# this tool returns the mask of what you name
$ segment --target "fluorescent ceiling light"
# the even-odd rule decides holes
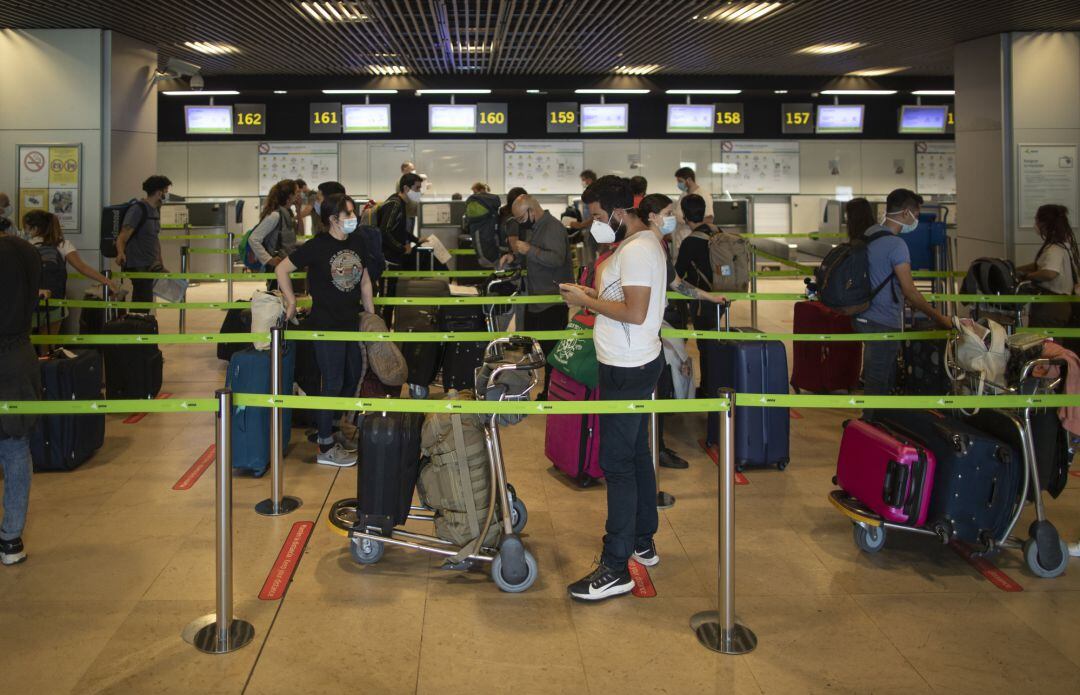
[[[665,94],[674,95],[734,95],[741,94],[742,90],[738,89],[668,89]]]
[[[298,4],[314,19],[320,22],[353,22],[365,20],[369,17],[360,10],[359,3],[353,2],[302,2]]]
[[[826,95],[835,95],[839,96],[846,95],[888,95],[897,94],[896,90],[855,89],[831,89],[829,90],[822,90],[819,94]]]
[[[323,89],[322,93],[327,95],[334,94],[397,94],[399,90],[393,89]]]
[[[744,23],[758,19],[781,8],[784,3],[780,2],[728,2],[718,9],[710,13],[696,15],[692,18],[707,21]]]
[[[416,91],[416,95],[435,94],[491,94],[491,89],[422,89]]]
[[[865,46],[865,43],[857,42],[849,42],[847,43],[817,44],[800,49],[795,53],[818,55],[824,55],[833,54],[851,51]]]
[[[161,94],[169,96],[220,96],[239,95],[240,91],[230,90],[171,90],[161,92]]]
[[[531,94],[540,94],[542,90],[536,89],[528,89],[527,88],[526,93]]]
[[[955,95],[955,90],[918,90],[910,92],[912,95],[919,96],[951,96]]]
[[[286,94],[288,93],[287,90],[274,90],[273,94]]]
[[[482,53],[491,51],[491,46],[486,44],[474,45],[476,44],[460,44],[455,47],[458,52],[467,53]]]
[[[650,64],[648,65],[626,65],[616,66],[613,70],[616,74],[633,75],[645,75],[654,73],[660,70],[662,66],[657,64]]]
[[[397,75],[406,74],[408,70],[407,66],[397,65],[369,65],[368,68],[372,73],[379,75]]]
[[[646,94],[651,91],[648,89],[593,89],[575,89],[575,94]]]
[[[857,70],[846,73],[847,76],[862,77],[866,77],[870,78],[883,76],[903,71],[909,69],[906,65],[899,67],[876,67]]]
[[[777,89],[772,91],[774,92],[772,93],[779,95],[788,94],[788,90],[784,89]]]
[[[198,41],[186,41],[183,45],[190,50],[209,55],[221,55],[235,53],[239,50],[234,46],[226,44],[221,44]]]

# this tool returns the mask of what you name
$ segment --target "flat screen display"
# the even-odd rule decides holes
[[[343,133],[387,133],[391,132],[390,109],[389,104],[353,105],[342,105],[343,117]]]
[[[233,134],[232,106],[207,106],[185,105],[185,128],[187,134]]]
[[[477,105],[439,105],[431,104],[429,108],[429,133],[476,133]]]
[[[819,105],[817,108],[816,133],[862,133],[863,129],[864,105]]]
[[[667,133],[713,133],[714,108],[712,104],[705,105],[695,104],[669,104],[667,114]]]
[[[948,105],[931,106],[913,105],[904,105],[901,110],[899,129],[900,134],[943,134],[946,130],[948,111]]]
[[[580,132],[607,133],[628,132],[628,104],[580,104]]]

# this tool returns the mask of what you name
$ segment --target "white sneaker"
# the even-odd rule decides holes
[[[357,455],[355,450],[350,453],[343,448],[340,444],[335,444],[332,448],[325,452],[320,452],[317,456],[315,463],[343,468],[356,465],[357,461]]]
[[[333,433],[333,438],[335,445],[339,446],[347,452],[347,453],[355,455],[358,449],[356,438],[351,438],[342,431],[337,431]]]
[[[1073,557],[1080,557],[1080,541],[1076,541],[1078,542],[1070,543],[1068,546],[1069,555]]]

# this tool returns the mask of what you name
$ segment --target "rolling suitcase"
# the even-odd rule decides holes
[[[360,452],[357,483],[357,513],[360,524],[369,530],[389,535],[394,526],[404,525],[408,517],[418,476],[423,415],[411,413],[373,413],[365,416],[360,427]]]
[[[720,388],[732,388],[738,393],[765,393],[788,394],[788,380],[786,352],[782,341],[731,341],[717,340],[708,352],[708,397],[715,397]],[[790,416],[787,408],[761,407],[738,407],[735,416],[735,467],[740,471],[749,466],[762,466],[775,465],[781,470],[785,469],[790,459],[789,444]],[[707,443],[711,445],[719,443],[719,415],[711,412],[708,417]],[[732,329],[744,332],[757,332],[746,328]]]
[[[105,415],[88,414],[72,415],[44,415],[39,418],[30,438],[31,457],[35,471],[66,471],[76,469],[104,444],[105,430]],[[102,384],[102,358],[100,352],[89,350],[58,350],[39,361],[44,400],[92,400],[101,398]]]
[[[157,396],[162,387],[163,365],[162,353],[157,344],[102,345],[105,370],[106,398],[111,399],[151,399]],[[101,333],[112,335],[158,335],[158,322],[151,314],[133,313],[115,319],[105,324]]]
[[[599,464],[599,416],[595,414],[581,415],[547,415],[545,431],[545,454],[555,467],[584,488],[604,476]],[[590,389],[556,369],[552,369],[548,392],[548,400],[555,402],[599,400],[599,389]]]
[[[945,360],[946,340],[905,340],[902,344],[897,372],[898,393],[904,395],[941,395],[950,393],[951,383],[945,369]],[[936,330],[935,324],[924,319],[918,319],[913,322],[913,331]]]
[[[926,521],[930,503],[936,460],[933,452],[912,439],[881,424],[858,420],[852,420],[845,423],[839,452],[835,482],[844,490],[881,516],[885,521],[921,527]]]
[[[1056,499],[1067,485],[1072,455],[1070,451],[1068,434],[1062,426],[1055,409],[1040,409],[1030,412],[1032,439],[1035,452],[1040,488],[1048,493]],[[1023,451],[1020,428],[1023,424],[1022,416],[1001,410],[982,409],[973,415],[965,415],[964,420],[980,430],[1000,439],[1017,451]],[[1033,500],[1036,492],[1033,488],[1029,491],[1029,499]]]
[[[247,473],[259,478],[265,473],[270,461],[270,420],[271,408],[234,406],[231,425],[232,447],[232,464],[235,471]],[[238,393],[271,394],[270,352],[249,348],[234,354],[230,360],[225,386]],[[295,364],[295,348],[290,343],[285,349],[282,373],[283,393],[291,393]],[[283,447],[287,447],[290,438],[291,422],[291,411],[283,408]]]
[[[935,459],[932,488],[925,526],[941,533],[942,537],[955,538],[973,544],[988,538],[999,539],[1010,523],[1017,504],[1023,464],[1019,450],[963,421],[935,411],[888,411],[880,420],[889,429],[913,438],[932,452]]]
[[[442,381],[444,389],[475,389],[475,370],[481,366],[487,342],[446,341],[442,349]],[[439,319],[440,330],[451,332],[486,332],[487,328],[483,312],[484,307],[472,305],[441,307]]]
[[[797,392],[801,390],[813,393],[849,392],[857,388],[860,379],[862,360],[861,344],[857,342],[820,342],[794,341],[792,350],[793,366],[790,384]],[[802,301],[794,304],[794,332],[798,334],[840,334],[853,332],[851,317],[835,311],[817,301]]]
[[[429,386],[434,380],[439,368],[442,346],[439,342],[402,342],[400,348],[408,366],[407,383],[423,387]],[[439,306],[394,306],[393,330],[404,332],[429,332],[438,330]],[[397,297],[450,297],[449,283],[442,279],[410,279],[401,278],[397,284]]]
[[[229,309],[226,313],[219,332],[223,334],[230,333],[251,333],[251,311],[249,307],[244,309]],[[233,354],[253,346],[251,342],[244,343],[217,343],[217,356],[219,360],[229,361]]]

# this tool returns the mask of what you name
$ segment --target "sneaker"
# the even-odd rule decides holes
[[[648,544],[635,547],[633,555],[633,559],[645,566],[651,567],[657,565],[660,559],[657,553],[654,541],[649,541]]]
[[[21,537],[9,540],[0,540],[0,563],[6,566],[17,564],[25,561],[27,557],[22,541]]]
[[[688,462],[679,456],[671,449],[665,448],[659,452],[659,465],[662,467],[676,469],[684,469],[688,468]]]
[[[1080,557],[1080,541],[1068,544],[1068,549],[1070,557]]]
[[[356,465],[357,461],[356,451],[350,452],[346,451],[341,445],[335,444],[332,448],[325,452],[320,452],[317,456],[315,463],[343,468]]]
[[[349,454],[355,454],[358,450],[357,442],[355,438],[351,439],[344,433],[341,431],[335,431],[333,434],[334,443],[342,448]]]
[[[580,601],[597,601],[630,593],[635,586],[627,568],[620,570],[608,568],[601,562],[594,571],[580,580],[568,586],[568,592],[571,598]]]

